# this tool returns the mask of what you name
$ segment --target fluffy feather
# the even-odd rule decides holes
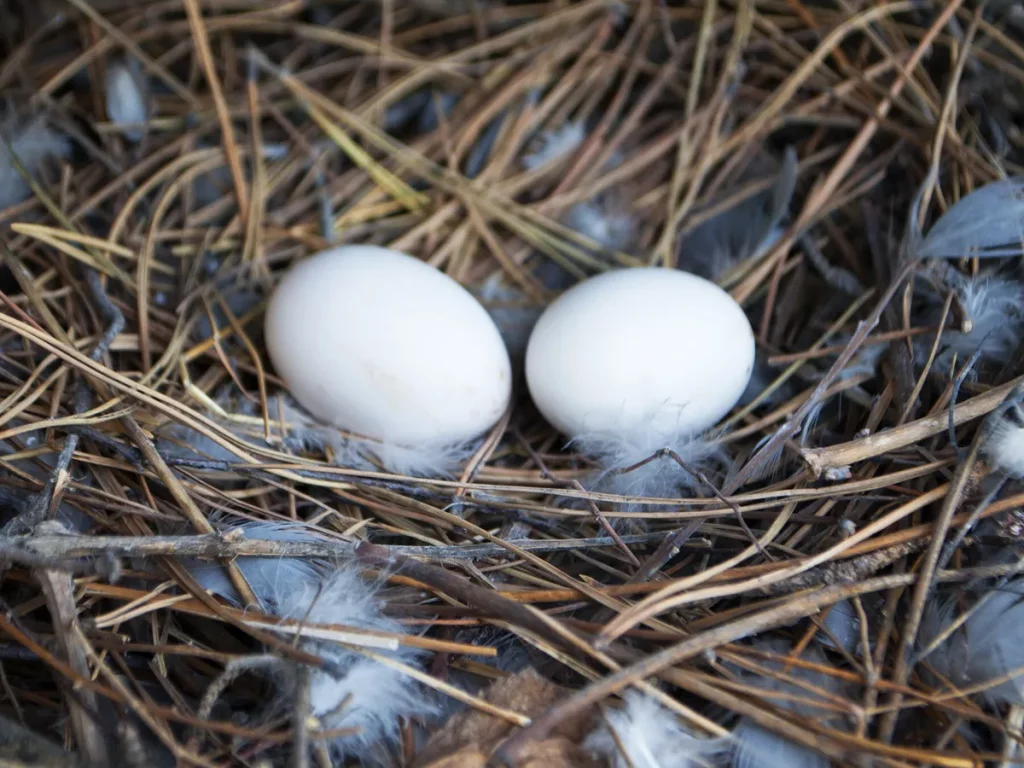
[[[694,489],[700,486],[699,479],[685,469],[670,455],[661,456],[629,471],[625,471],[664,449],[674,452],[687,465],[700,471],[725,463],[725,455],[720,445],[701,436],[676,433],[654,426],[655,420],[649,417],[632,428],[616,432],[596,432],[578,436],[571,442],[582,453],[595,459],[603,469],[595,484],[602,489],[619,495],[652,498],[673,498],[684,489]]]
[[[1024,177],[1015,177],[990,183],[963,197],[938,219],[916,249],[919,258],[947,258],[956,259],[968,256],[989,257],[1020,256],[1024,239]]]
[[[470,458],[477,446],[474,442],[458,444],[437,443],[413,446],[361,438],[328,428],[325,443],[331,447],[336,465],[367,470],[383,470],[399,475],[414,477],[449,477]]]
[[[6,208],[27,198],[31,190],[28,183],[20,174],[11,156],[11,149],[28,175],[35,177],[47,158],[65,158],[70,154],[71,146],[67,138],[50,127],[42,115],[24,122],[15,116],[8,116],[0,128],[5,142],[0,142],[0,209]]]
[[[638,232],[636,217],[630,212],[627,201],[614,192],[607,191],[572,206],[561,218],[563,224],[593,241],[603,250],[628,252],[635,242]],[[556,129],[543,132],[534,138],[535,148],[523,155],[521,162],[527,170],[534,170],[563,159],[574,152],[586,139],[587,129],[584,121],[567,121]],[[617,152],[605,163],[604,170],[611,170],[622,162],[622,154]],[[562,288],[565,275],[560,273],[556,281]]]
[[[475,441],[457,444],[443,443],[410,446],[386,440],[375,440],[357,436],[318,422],[292,402],[283,398],[275,398],[272,418],[283,421],[291,427],[290,441],[299,443],[303,448],[323,451],[330,450],[333,461],[337,465],[372,471],[383,469],[396,474],[411,476],[448,476],[471,456],[476,447]],[[277,400],[281,400],[281,407],[277,407]]]
[[[765,253],[778,242],[784,230],[782,225],[795,189],[797,170],[797,157],[790,148],[785,154],[775,183],[768,190],[751,196],[698,226],[681,241],[678,258],[680,268],[713,280],[750,258],[755,258]]]
[[[1001,420],[994,426],[983,447],[984,454],[995,468],[1009,476],[1019,479],[1024,479],[1024,426],[1010,419],[1006,418]]]
[[[555,161],[560,160],[574,152],[582,143],[586,137],[586,129],[583,121],[565,122],[557,129],[541,133],[537,139],[538,146],[535,150],[523,156],[522,163],[529,170],[534,170]]]
[[[332,746],[338,757],[359,754],[368,764],[398,736],[401,717],[423,717],[435,709],[413,678],[354,651],[323,640],[303,640],[302,647],[337,664],[343,672],[339,677],[316,669],[311,676],[311,711],[328,729],[359,728],[356,734],[336,739]],[[332,571],[325,564],[297,558],[278,559],[242,557],[235,560],[252,589],[274,615],[303,623],[326,624],[401,634],[403,626],[381,613],[374,586],[364,581],[353,567]],[[240,606],[240,598],[220,566],[190,559],[182,561],[199,583],[206,589]],[[306,540],[317,535],[299,525],[258,523],[240,526],[248,537],[287,541]],[[416,651],[401,645],[396,651],[378,652],[404,664],[415,664]]]
[[[138,62],[132,58],[128,60],[112,62],[107,68],[105,80],[105,89],[107,112],[114,125],[121,128],[121,133],[130,141],[138,142],[143,138],[145,131],[144,125],[150,118],[150,97],[148,81]]]
[[[992,276],[978,276],[961,279],[955,288],[971,324],[969,332],[946,330],[942,336],[942,348],[934,367],[940,371],[949,371],[955,355],[959,365],[963,365],[980,348],[982,361],[1005,364],[1017,348],[1024,330],[1024,307],[1022,303],[1024,285],[1013,280]],[[925,360],[932,340],[925,339],[918,342],[918,360]],[[930,312],[930,320],[935,324],[939,322],[941,303],[935,301]]]
[[[604,722],[588,735],[583,744],[584,748],[606,759],[610,768],[689,768],[702,765],[724,752],[727,743],[722,740],[701,738],[693,735],[672,713],[665,709],[652,697],[632,689],[624,695],[624,706],[608,712]]]
[[[276,602],[279,597],[298,594],[313,588],[323,579],[328,570],[324,563],[300,558],[237,557],[234,561],[254,593],[269,612],[279,613],[287,607]],[[237,606],[242,607],[241,598],[222,566],[214,562],[192,558],[182,559],[182,564],[203,588]],[[252,522],[230,527],[225,530],[243,533],[246,538],[277,541],[307,541],[320,537],[305,526],[289,523]]]
[[[272,396],[268,401],[268,411],[272,427],[283,424],[286,431],[282,436],[285,447],[294,452],[309,451],[328,453],[335,465],[370,471],[385,471],[408,476],[449,476],[472,455],[477,446],[477,441],[458,444],[428,444],[412,446],[360,437],[321,423],[284,396]],[[163,429],[163,436],[158,437],[158,446],[165,455],[188,459],[201,458],[230,462],[239,461],[236,455],[198,432],[182,425],[173,424]],[[234,423],[227,423],[227,427],[239,438],[253,444],[262,443],[263,437]],[[241,415],[256,416],[256,405],[244,400],[235,412]],[[229,413],[234,409],[226,396],[217,397],[218,404]]]
[[[428,716],[434,708],[413,679],[402,672],[335,644],[318,641],[307,645],[309,649],[339,664],[345,671],[339,678],[322,671],[314,671],[311,680],[311,711],[328,728],[359,728],[358,734],[336,739],[332,748],[338,756],[357,755],[366,762],[398,738],[402,717],[416,718]],[[402,625],[382,614],[373,588],[352,569],[342,569],[332,575],[316,589],[307,589],[298,593],[279,589],[275,596],[275,602],[291,607],[285,618],[321,624],[338,624],[350,627],[396,633],[403,633]],[[398,650],[384,654],[400,662],[414,665],[417,655],[414,649],[401,645]]]
[[[764,728],[747,718],[742,718],[734,729],[733,768],[829,768],[829,760],[810,749],[795,743]],[[784,671],[788,680],[748,673],[745,681],[766,691],[765,697],[774,707],[791,711],[805,717],[823,719],[836,716],[833,711],[813,705],[814,693],[806,688],[791,681],[796,680],[833,694],[842,694],[842,684],[834,677],[799,667],[791,667]],[[828,665],[820,650],[813,648],[804,654],[804,659],[817,664]],[[785,643],[769,641],[758,644],[761,649],[785,653],[789,650]],[[758,662],[763,667],[782,673],[785,667],[781,661]],[[798,700],[771,695],[772,693],[801,698]]]
[[[999,588],[975,593],[971,604],[977,606],[962,625],[924,659],[928,665],[948,683],[937,681],[938,687],[947,688],[949,683],[959,689],[981,685],[1000,678],[1024,666],[1024,579],[1018,578]],[[959,612],[956,600],[952,598],[944,601],[928,601],[918,636],[919,649],[927,648],[950,626]],[[981,695],[992,704],[1024,704],[1024,675],[1017,676],[989,688]]]
[[[594,241],[605,250],[612,251],[628,252],[637,235],[637,223],[634,216],[623,206],[618,206],[608,194],[574,205],[565,216],[565,225]]]

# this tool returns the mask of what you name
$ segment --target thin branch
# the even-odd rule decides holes
[[[225,560],[243,556],[273,558],[291,557],[342,560],[352,557],[361,544],[311,536],[307,539],[296,541],[250,538],[229,532],[174,536],[35,535],[28,539],[0,542],[0,559],[27,566],[59,567],[59,562],[85,557],[104,555],[137,558],[173,556]],[[428,546],[374,545],[376,549],[399,557],[438,562],[457,562],[515,555],[500,544],[469,544],[446,546]],[[617,547],[619,542],[607,537],[545,540],[529,539],[510,540],[508,544],[522,550],[537,553],[580,550],[603,547]],[[664,536],[663,532],[623,536],[624,543],[639,544],[660,541]],[[84,574],[96,573],[98,567],[79,564],[61,569]],[[706,550],[706,546],[694,545],[695,549]]]

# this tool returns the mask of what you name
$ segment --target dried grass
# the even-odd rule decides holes
[[[469,708],[448,722],[403,722],[393,765],[592,765],[579,723],[598,716],[608,697],[639,687],[700,736],[726,738],[738,720],[839,763],[954,766],[1020,762],[1022,707],[993,705],[978,687],[959,692],[914,654],[927,605],[956,598],[960,584],[984,592],[1020,571],[1022,485],[988,462],[985,439],[1021,398],[1024,346],[996,320],[1001,354],[968,361],[972,326],[956,287],[980,274],[1020,281],[1020,257],[914,262],[912,238],[975,188],[1023,172],[1024,49],[1004,26],[1024,14],[1020,2],[855,2],[551,3],[448,2],[323,3],[199,0],[179,3],[69,0],[69,4],[14,3],[0,35],[0,89],[11,104],[72,141],[73,155],[13,164],[24,198],[0,212],[0,482],[5,503],[0,540],[0,744],[22,738],[19,723],[96,764],[150,765],[164,755],[182,765],[329,765],[333,734],[308,713],[308,668],[340,672],[298,636],[333,639],[384,664],[391,658],[371,649],[417,648],[423,665],[404,667],[427,696]],[[525,397],[453,477],[410,477],[343,465],[295,437],[274,399],[284,392],[262,350],[262,301],[288,264],[331,243],[386,244],[422,258],[469,287],[535,310],[569,283],[607,268],[683,263],[689,235],[744,227],[730,212],[758,210],[787,147],[799,157],[793,202],[771,242],[716,276],[753,319],[765,384],[725,421],[729,471],[693,483],[685,498],[640,499],[586,490],[595,468],[542,422]],[[235,557],[296,558],[355,566],[385,583],[382,608],[407,634],[279,620],[257,609],[240,610],[202,590],[185,567],[195,557],[220,563],[243,605],[260,606]],[[104,105],[105,70],[128,57],[148,79],[152,117],[131,143]],[[850,691],[823,719],[766,694],[798,688],[800,697]],[[303,523],[315,536],[270,540],[230,533],[247,522]],[[832,643],[822,613],[838,603],[855,612],[860,642]],[[630,223],[602,244],[575,230],[581,209]],[[587,128],[552,159],[553,140],[567,125]],[[764,665],[755,634],[790,649]],[[411,99],[429,112],[384,130]],[[646,533],[622,536],[615,522],[640,515]],[[264,706],[282,686],[296,693],[283,709]],[[755,668],[772,672],[774,686],[750,681]],[[538,669],[514,677],[513,657]],[[807,679],[838,681],[806,691]]]

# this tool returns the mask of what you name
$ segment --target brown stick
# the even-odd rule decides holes
[[[181,556],[228,560],[241,556],[278,558],[283,557],[331,559],[352,557],[356,553],[357,543],[315,537],[302,541],[267,540],[221,533],[169,536],[107,536],[39,535],[6,541],[0,539],[0,563],[5,559],[30,567],[48,565],[62,571],[60,561],[99,555],[130,557]],[[379,547],[397,556],[437,562],[465,561],[515,555],[500,544],[473,544],[461,546],[398,546]],[[511,546],[530,552],[576,551],[590,548],[618,546],[613,539],[606,537],[576,539],[544,540],[510,540]],[[655,542],[664,537],[663,532],[620,537],[628,544]],[[92,573],[97,569],[69,565],[67,569]]]
[[[843,467],[918,443],[947,429],[948,423],[947,414],[943,412],[917,420],[908,424],[857,440],[824,448],[803,450],[802,456],[817,476],[829,468]],[[953,425],[959,425],[986,415],[997,408],[1014,387],[1024,382],[1024,375],[1008,383],[992,389],[958,405],[953,410]]]
[[[37,575],[53,620],[54,631],[59,649],[69,665],[79,676],[88,678],[90,674],[87,651],[79,641],[81,636],[76,630],[78,621],[72,577],[68,574],[52,570],[41,570]],[[104,737],[93,717],[97,709],[97,699],[92,691],[79,689],[76,697],[67,697],[71,720],[77,742],[91,764],[97,766],[110,765]]]

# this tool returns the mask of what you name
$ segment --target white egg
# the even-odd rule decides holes
[[[366,437],[412,446],[450,444],[472,439],[493,426],[507,408],[511,395],[511,366],[503,340],[484,308],[460,284],[422,261],[388,249],[371,246],[345,246],[321,252],[299,263],[285,276],[271,298],[265,320],[267,349],[273,364],[299,404],[325,422]]]
[[[546,419],[562,433],[573,437],[606,432],[626,435],[632,430],[645,430],[664,435],[697,434],[718,422],[739,400],[753,371],[755,345],[751,327],[741,307],[722,289],[698,276],[672,269],[636,268],[611,271],[580,283],[555,300],[538,321],[529,342],[526,357],[526,378],[533,400]]]

